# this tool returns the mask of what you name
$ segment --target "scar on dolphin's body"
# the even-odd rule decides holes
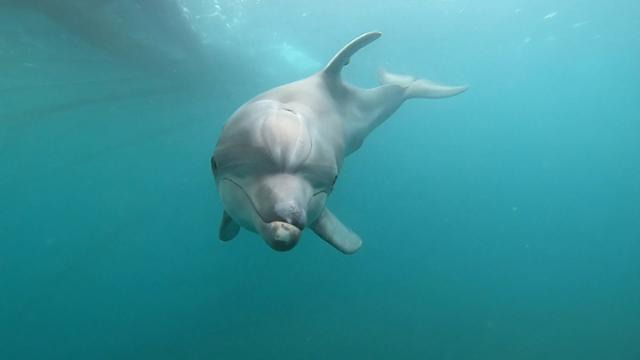
[[[352,254],[361,247],[362,239],[340,221],[325,205],[340,171],[345,157],[357,150],[371,131],[383,122],[406,100],[412,98],[442,98],[456,95],[466,90],[468,86],[446,86],[404,75],[396,75],[380,69],[379,76],[380,86],[370,89],[360,89],[341,80],[341,70],[356,52],[381,36],[380,32],[369,32],[358,37],[341,49],[329,62],[324,69],[304,79],[280,86],[262,93],[237,109],[225,125],[211,160],[212,169],[224,208],[219,233],[220,240],[227,241],[233,239],[242,227],[261,235],[268,245],[279,251],[291,250],[298,242],[302,231],[308,227],[321,238],[345,254]]]

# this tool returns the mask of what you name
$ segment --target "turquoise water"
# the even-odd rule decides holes
[[[82,1],[14,1],[0,1],[0,359],[640,359],[640,119],[637,112],[640,77],[640,3],[633,1],[384,1],[183,1],[190,11],[188,28],[150,2],[97,1],[89,7]],[[350,83],[374,87],[377,67],[454,84],[470,83],[470,91],[446,100],[411,100],[370,136],[360,150],[347,159],[328,206],[362,237],[365,244],[357,254],[345,257],[307,230],[292,252],[275,253],[257,235],[244,231],[228,244],[216,239],[222,210],[208,162],[225,120],[245,101],[265,89],[312,74],[351,38],[370,30],[383,31],[383,37],[356,55],[344,72]]]

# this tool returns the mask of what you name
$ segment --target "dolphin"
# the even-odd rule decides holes
[[[211,166],[224,209],[218,237],[224,241],[232,240],[242,227],[261,235],[269,246],[278,251],[288,251],[297,244],[304,229],[308,227],[321,238],[345,254],[352,254],[360,248],[362,243],[361,237],[345,225],[326,207],[327,199],[337,180],[345,157],[358,149],[371,131],[387,119],[406,100],[412,98],[444,98],[466,91],[467,86],[446,86],[409,76],[393,74],[380,69],[379,78],[380,86],[370,89],[359,89],[341,80],[341,71],[355,53],[381,36],[380,32],[368,32],[354,39],[340,50],[322,70],[306,78],[271,89],[250,100],[235,111],[225,125],[211,159]]]

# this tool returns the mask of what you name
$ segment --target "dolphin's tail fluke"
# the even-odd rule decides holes
[[[378,73],[379,81],[382,85],[394,85],[399,86],[405,89],[405,98],[441,98],[453,96],[461,93],[468,89],[467,85],[459,86],[448,86],[435,83],[425,79],[417,79],[411,76],[394,74],[382,69],[380,69]]]

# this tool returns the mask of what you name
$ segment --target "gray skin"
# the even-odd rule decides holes
[[[227,241],[235,237],[241,227],[260,234],[273,249],[280,251],[290,250],[298,243],[302,230],[308,227],[320,237],[344,253],[351,254],[358,250],[362,243],[361,238],[341,222],[325,205],[340,171],[344,158],[358,149],[371,131],[383,122],[407,99],[416,97],[425,98],[438,98],[456,95],[466,90],[466,86],[445,86],[407,76],[396,75],[380,71],[381,86],[371,89],[359,89],[342,81],[340,75],[342,69],[357,51],[382,35],[371,31],[360,36],[341,49],[323,70],[307,78],[272,89],[258,96],[242,106],[232,115],[223,130],[211,160],[212,169],[225,210],[219,232],[220,240]]]

